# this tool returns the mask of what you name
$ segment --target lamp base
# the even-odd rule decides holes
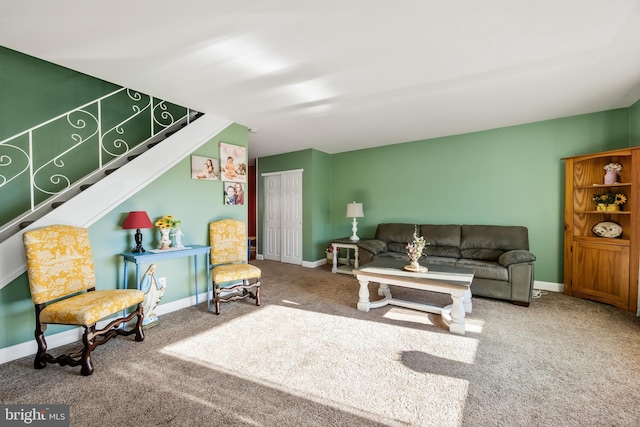
[[[133,253],[144,253],[145,251],[145,249],[141,246],[143,245],[137,245],[130,251]]]
[[[136,245],[132,250],[133,253],[142,253],[146,252],[142,245],[142,234],[138,228],[137,230],[134,237],[136,244]]]
[[[359,241],[360,239],[357,235],[357,221],[355,217],[354,216],[352,223],[352,235],[350,238],[351,241]]]

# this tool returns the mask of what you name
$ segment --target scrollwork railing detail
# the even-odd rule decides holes
[[[0,141],[0,198],[24,197],[19,206],[30,206],[31,212],[42,202],[65,191],[88,175],[103,168],[116,159],[126,155],[133,149],[179,121],[189,114],[189,110],[130,89],[122,88],[117,90],[4,140]],[[0,210],[0,218],[5,222],[9,216],[19,217],[25,212],[4,212]]]

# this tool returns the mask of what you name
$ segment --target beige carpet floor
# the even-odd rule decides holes
[[[206,303],[161,316],[159,325],[146,331],[146,340],[138,344],[128,337],[119,337],[94,351],[95,373],[89,377],[80,377],[78,368],[52,366],[34,371],[31,356],[0,365],[2,403],[70,404],[72,426],[573,426],[640,426],[640,320],[632,314],[601,304],[551,293],[534,300],[528,308],[488,299],[474,298],[473,312],[467,316],[467,335],[451,335],[438,315],[387,306],[366,313],[356,310],[358,284],[354,277],[331,273],[328,266],[312,269],[267,261],[251,261],[263,270],[262,306],[256,307],[249,299],[222,305],[221,316],[206,312]],[[440,294],[392,288],[396,297],[447,305],[448,298]],[[377,297],[375,285],[370,285],[372,299]]]

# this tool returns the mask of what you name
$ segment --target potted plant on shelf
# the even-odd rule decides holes
[[[604,193],[606,194],[594,195],[592,200],[596,205],[596,211],[602,212],[603,211],[619,211],[621,206],[627,201],[626,195],[618,193]]]

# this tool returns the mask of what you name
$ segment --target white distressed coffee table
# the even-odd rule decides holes
[[[465,335],[465,313],[472,313],[472,297],[470,286],[474,276],[473,269],[434,265],[426,265],[430,270],[424,273],[409,272],[402,268],[409,263],[402,260],[379,258],[353,271],[360,285],[357,309],[366,312],[373,308],[378,308],[389,304],[432,313],[440,314],[449,327],[450,332]],[[389,285],[449,294],[452,299],[452,304],[444,307],[396,299],[392,297]],[[369,282],[379,283],[378,294],[384,298],[371,303],[368,286]]]

